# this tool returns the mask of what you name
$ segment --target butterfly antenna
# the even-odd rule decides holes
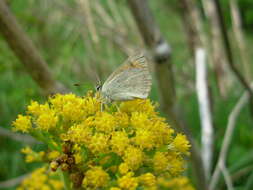
[[[101,86],[102,84],[100,78],[97,73],[95,73],[96,81],[96,89],[97,87],[97,86]]]

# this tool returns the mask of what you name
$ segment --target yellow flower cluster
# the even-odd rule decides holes
[[[172,128],[166,123],[164,118],[160,117],[155,110],[155,107],[150,100],[144,100],[138,99],[130,101],[101,106],[101,99],[99,95],[90,92],[84,97],[79,97],[73,94],[62,95],[58,94],[50,98],[48,102],[44,104],[33,102],[28,107],[26,116],[19,115],[17,119],[13,124],[15,130],[31,134],[48,145],[52,153],[47,151],[48,160],[52,162],[51,166],[54,171],[59,168],[73,176],[75,182],[73,186],[81,185],[84,189],[112,189],[133,190],[137,188],[148,189],[157,189],[159,186],[158,179],[163,176],[169,176],[169,178],[180,175],[185,168],[184,156],[187,155],[190,145],[186,138],[183,134],[176,134]]]
[[[181,176],[183,177],[177,177],[170,180],[168,180],[164,178],[162,178],[162,177],[158,179],[158,182],[161,187],[172,190],[195,190],[195,189],[192,185],[187,177]]]
[[[17,189],[18,190],[28,190],[26,189],[35,190],[59,190],[64,189],[63,183],[59,180],[57,175],[56,173],[48,172],[45,166],[41,168],[39,168],[34,171],[26,178],[25,178]]]
[[[30,147],[26,147],[22,149],[21,148],[21,152],[26,155],[26,159],[25,157],[26,162],[30,163],[33,162],[40,162],[42,161],[44,156],[45,156],[45,152],[42,151],[38,152],[34,152]]]

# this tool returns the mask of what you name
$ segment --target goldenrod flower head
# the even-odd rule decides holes
[[[133,146],[130,146],[125,150],[124,154],[123,159],[126,164],[132,169],[135,170],[139,168],[143,161],[143,159],[144,159],[142,150]]]
[[[18,190],[25,190],[29,189],[40,190],[49,189],[47,190],[52,190],[56,189],[59,190],[63,189],[63,183],[59,180],[54,178],[57,178],[57,174],[56,173],[49,175],[47,170],[46,167],[41,167],[43,168],[39,168],[32,172],[32,174],[30,175],[22,181],[21,185],[18,188]]]
[[[142,149],[146,149],[149,150],[153,148],[154,148],[155,144],[154,137],[154,135],[152,131],[148,130],[141,128],[143,129],[137,129],[136,131],[136,135],[133,140],[133,141],[136,145]]]
[[[160,177],[158,180],[158,184],[163,187],[168,189],[175,190],[195,190],[194,188],[187,177],[181,176],[183,177],[179,177],[173,178],[169,180],[165,179],[164,177]]]
[[[119,127],[125,128],[129,126],[129,117],[127,113],[120,111],[122,112],[116,112],[114,115],[116,121],[118,126],[121,126]]]
[[[108,143],[110,135],[109,137],[108,135],[101,133],[95,133],[97,134],[93,135],[90,141],[90,145],[89,143],[88,147],[91,151],[91,152],[95,154],[98,153],[105,153],[109,151],[109,143]]]
[[[45,112],[50,111],[50,108],[48,103],[42,104],[40,104],[36,101],[32,101],[30,105],[27,108],[27,113],[32,115],[34,116],[38,116],[43,113],[47,113]]]
[[[169,163],[168,165],[168,169],[171,175],[176,176],[181,173],[185,170],[184,165],[183,158],[180,156],[169,156],[170,158],[168,159]]]
[[[185,135],[181,134],[177,134],[177,135],[173,141],[173,144],[176,149],[180,152],[185,153],[185,154],[188,153],[190,146],[189,142],[187,140]]]
[[[107,184],[109,180],[109,175],[100,167],[94,167],[90,169],[85,173],[85,176],[83,182],[83,187],[87,188],[91,188],[95,189],[101,187],[105,187]]]
[[[21,149],[21,152],[24,154],[29,154],[33,153],[33,150],[28,146],[24,147],[26,148]]]
[[[28,147],[26,147],[22,149],[21,150],[22,153],[26,155],[25,160],[27,163],[36,162],[42,161],[45,155],[45,152],[43,151],[38,152],[34,152],[31,148],[27,146]]]
[[[168,160],[167,156],[166,158],[166,153],[162,152],[156,152],[153,159],[153,166],[155,171],[160,172],[166,171],[169,163]]]
[[[146,173],[140,176],[139,177],[139,182],[145,186],[148,187],[152,187],[156,186],[156,177],[151,173]]]
[[[129,169],[128,165],[125,163],[121,163],[119,166],[119,173],[123,175],[127,173],[128,173]]]
[[[113,133],[112,132],[111,140],[110,138],[110,143],[112,151],[118,154],[119,155],[123,155],[125,150],[127,146],[129,146],[130,141],[126,132],[124,131],[117,131]]]
[[[128,173],[122,177],[118,179],[118,184],[120,188],[127,190],[135,190],[137,188],[138,184],[138,179],[135,177],[133,177],[133,172],[130,172]]]
[[[50,151],[47,156],[49,160],[53,160],[60,156],[60,152],[55,150],[51,151]]]
[[[96,116],[95,117],[94,123],[93,123],[96,129],[96,131],[104,132],[105,133],[109,133],[113,131],[114,131],[114,130],[116,126],[116,121],[114,117],[114,116],[109,113],[105,112],[98,112]]]
[[[123,112],[129,113],[138,112],[143,112],[148,114],[149,115],[154,115],[156,114],[155,110],[155,106],[153,105],[149,99],[148,99],[144,101],[140,99],[136,99],[135,101],[129,101],[121,103],[120,108]]]
[[[109,104],[105,105],[102,111],[101,100],[100,95],[89,92],[86,96],[82,97],[72,94],[63,95],[59,94],[50,97],[49,101],[43,104],[33,101],[27,108],[27,115],[19,115],[17,119],[13,124],[15,130],[29,133],[39,140],[45,143],[51,149],[44,152],[35,152],[27,148],[22,151],[26,154],[26,160],[30,162],[33,161],[50,162],[50,167],[52,171],[63,171],[68,174],[73,187],[79,188],[82,186],[87,189],[115,189],[130,190],[138,188],[154,190],[159,189],[158,179],[163,176],[168,175],[167,180],[179,175],[185,170],[185,165],[184,156],[187,155],[190,145],[186,138],[183,134],[176,134],[175,132],[155,110],[154,104],[148,99],[144,100],[138,99],[130,101]],[[52,185],[42,187],[45,188],[52,187]]]
[[[83,123],[79,124],[75,124],[69,128],[68,132],[65,135],[63,139],[64,140],[70,140],[78,144],[88,144],[90,142],[92,135],[92,129],[86,126],[85,120]]]
[[[50,129],[51,129],[55,128],[58,121],[58,116],[55,115],[54,111],[51,110],[46,113],[41,114],[36,121],[36,122],[38,129],[42,130],[47,131]]]
[[[18,119],[17,117],[16,121],[13,122],[13,126],[15,127],[14,130],[17,131],[26,132],[26,133],[31,129],[32,125],[31,121],[31,117],[29,116],[18,115]]]
[[[120,188],[116,187],[111,187],[110,190],[122,190]]]

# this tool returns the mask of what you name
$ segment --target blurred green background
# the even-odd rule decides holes
[[[114,35],[108,35],[106,31],[112,32],[97,15],[94,19],[98,35],[98,42],[94,43],[85,23],[84,15],[78,12],[78,7],[74,0],[7,0],[8,4],[18,20],[47,62],[56,80],[62,83],[74,93],[81,95],[85,94],[88,90],[93,90],[96,83],[96,73],[100,76],[102,81],[119,65],[125,60],[126,56],[110,38]],[[181,107],[185,112],[185,118],[195,138],[200,140],[200,123],[198,106],[195,88],[195,70],[193,61],[188,48],[183,24],[177,8],[178,1],[161,0],[159,1],[149,1],[149,5],[164,36],[171,46],[172,50],[172,60],[174,68],[177,97]],[[0,126],[9,130],[18,113],[25,113],[26,106],[32,100],[43,102],[45,98],[36,84],[10,49],[0,34]],[[238,119],[228,159],[228,165],[232,176],[237,174],[237,179],[235,185],[236,189],[243,189],[253,183],[253,122],[248,105],[242,111]],[[211,69],[209,71],[213,111],[213,117],[215,129],[215,159],[216,159],[224,133],[229,113],[243,92],[243,88],[231,73],[232,84],[226,97],[221,97],[218,92],[213,73]],[[20,149],[26,145],[3,136],[0,136],[0,182],[28,173],[36,164],[26,164]],[[126,2],[127,1],[99,1],[113,23],[127,41],[136,46],[143,46],[137,29]],[[253,59],[253,0],[239,0],[239,4],[248,53],[251,60]],[[225,18],[227,29],[231,34],[231,23],[229,7],[229,0],[222,0],[221,3]],[[158,101],[157,85],[154,79],[152,90],[150,97],[154,101]],[[251,167],[251,170],[240,175],[238,172]],[[35,149],[41,149],[43,146],[35,145]],[[80,87],[73,86],[76,83],[81,83]],[[237,61],[237,65],[240,69],[240,62]],[[253,68],[250,60],[250,67]]]

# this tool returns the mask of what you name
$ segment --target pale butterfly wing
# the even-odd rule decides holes
[[[151,76],[148,67],[148,63],[146,58],[140,53],[135,55],[128,58],[125,63],[113,72],[107,79],[102,87],[102,95],[111,100],[119,101],[130,100],[137,98],[145,99],[148,95],[151,88]]]

